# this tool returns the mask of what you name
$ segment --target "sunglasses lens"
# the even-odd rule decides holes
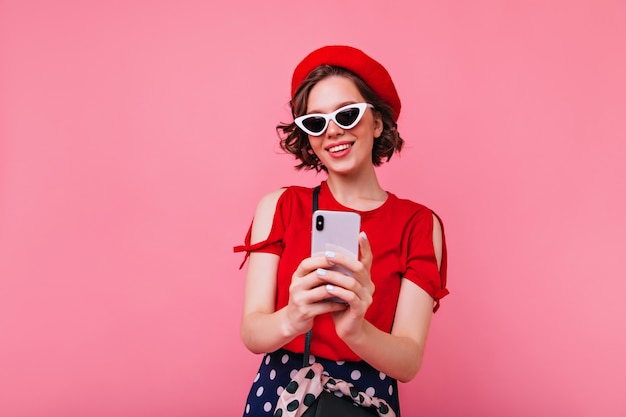
[[[323,131],[326,125],[326,121],[323,117],[318,117],[312,116],[314,117],[309,117],[303,120],[302,121],[302,125],[311,132],[318,133]]]
[[[356,121],[359,116],[360,112],[359,108],[355,107],[352,107],[337,113],[335,118],[338,123],[344,127],[350,126]]]

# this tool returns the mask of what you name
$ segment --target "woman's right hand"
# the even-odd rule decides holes
[[[320,278],[317,273],[318,269],[329,269],[332,265],[326,257],[322,256],[306,258],[300,263],[292,276],[292,280],[289,290],[289,300],[286,307],[287,311],[286,318],[286,333],[295,336],[305,333],[312,328],[314,318],[318,315],[331,312],[341,311],[346,309],[347,305],[343,303],[328,301],[329,293],[325,286],[326,282]]]

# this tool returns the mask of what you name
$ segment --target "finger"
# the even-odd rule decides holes
[[[370,243],[365,232],[363,230],[359,235],[358,241],[359,243],[359,250],[360,254],[359,259],[349,256],[340,252],[330,251],[325,252],[324,255],[330,265],[339,265],[351,271],[355,272],[363,266],[369,271],[371,268],[373,258]]]
[[[361,268],[361,264],[357,258],[338,252],[328,251],[324,253],[328,266],[326,267],[339,266],[353,272]]]
[[[356,293],[342,287],[331,284],[327,284],[323,287],[327,293],[326,297],[335,297],[340,299],[346,303],[351,307],[354,307],[356,303],[360,301],[360,299]],[[346,306],[346,304],[343,305]]]
[[[347,303],[341,300],[336,302],[336,295],[330,295],[325,285],[320,287],[324,292],[323,300],[315,304],[314,308],[317,314],[331,313],[333,312],[346,310],[349,306]]]
[[[311,318],[321,314],[344,310],[348,307],[345,303],[335,302],[328,300],[333,297],[330,295],[326,284],[322,284],[301,294],[300,304],[300,308],[306,311],[305,316]]]
[[[359,235],[360,260],[368,270],[371,268],[373,257],[370,243],[365,232],[363,230]]]
[[[321,268],[316,271],[316,273],[320,279],[326,282],[326,289],[335,294],[340,298],[354,307],[356,303],[360,301],[369,306],[372,301],[373,285],[369,279],[369,273],[360,274],[365,271],[363,263],[357,262],[361,269],[356,273],[354,277],[346,275],[338,271],[326,270]]]
[[[354,292],[357,291],[360,284],[352,277],[341,272],[323,268],[319,268],[303,277],[299,277],[292,280],[290,291],[292,298],[294,298],[301,304],[309,304],[321,301],[328,298],[326,292],[322,289],[327,283],[335,286],[344,288]]]
[[[325,284],[331,285],[335,287],[340,287],[347,290],[354,292],[358,291],[361,285],[359,281],[352,276],[347,275],[340,271],[331,270],[329,269],[319,268],[316,272],[316,274],[320,280]]]
[[[298,305],[311,304],[317,302],[323,299],[324,295],[322,292],[314,292],[315,289],[325,284],[325,277],[322,276],[321,268],[319,268],[301,277],[295,275],[292,277],[292,281],[290,285],[290,296]]]
[[[324,286],[329,295],[340,299],[346,303],[350,308],[351,311],[356,315],[364,315],[372,302],[372,295],[360,287],[361,291],[354,291],[341,287],[328,284]]]
[[[329,263],[326,257],[322,256],[316,256],[303,259],[298,266],[292,276],[292,280],[295,278],[303,278],[310,274],[314,271],[319,268],[328,267]]]
[[[366,238],[359,236],[359,245],[361,249],[361,260],[356,259],[340,253],[330,252],[326,252],[326,257],[331,265],[336,266],[334,269],[358,280],[361,284],[366,285],[370,278],[369,271],[370,271],[373,258],[369,244]]]

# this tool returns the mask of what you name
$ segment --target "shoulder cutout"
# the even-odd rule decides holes
[[[441,269],[442,256],[443,250],[443,236],[442,227],[440,221],[434,213],[432,214],[433,220],[433,245],[437,262],[438,268]]]
[[[275,190],[265,195],[260,199],[256,209],[251,232],[251,238],[250,242],[253,244],[267,239],[270,233],[278,200],[286,190],[285,188],[280,188],[282,189]]]

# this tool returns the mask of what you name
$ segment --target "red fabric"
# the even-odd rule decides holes
[[[293,98],[296,91],[312,70],[321,65],[328,65],[335,66],[347,69],[357,75],[385,101],[391,106],[394,111],[394,121],[397,121],[401,108],[401,102],[394,84],[388,72],[381,64],[370,57],[360,50],[349,46],[333,45],[320,48],[312,52],[303,59],[298,65],[294,71],[292,78],[291,97]]]
[[[366,233],[371,244],[374,262],[370,273],[376,288],[373,302],[366,314],[366,319],[383,331],[391,332],[402,277],[407,278],[425,290],[436,302],[435,311],[440,299],[449,293],[446,287],[446,263],[445,239],[441,271],[439,272],[432,242],[433,223],[431,210],[424,206],[388,193],[388,199],[382,206],[372,211],[358,212],[361,216],[361,227]],[[255,251],[273,253],[281,256],[278,268],[276,310],[284,307],[288,303],[291,278],[300,261],[310,255],[312,216],[312,189],[295,186],[286,189],[278,201],[273,225],[269,237],[264,241],[251,245],[249,231],[244,245],[234,247],[235,251]],[[315,318],[311,348],[311,354],[334,360],[344,360],[357,361],[361,359],[336,335],[331,315],[327,314]],[[341,205],[335,200],[324,180],[321,185],[318,208],[330,210],[356,211]],[[304,335],[300,335],[283,347],[299,354],[304,351]]]

